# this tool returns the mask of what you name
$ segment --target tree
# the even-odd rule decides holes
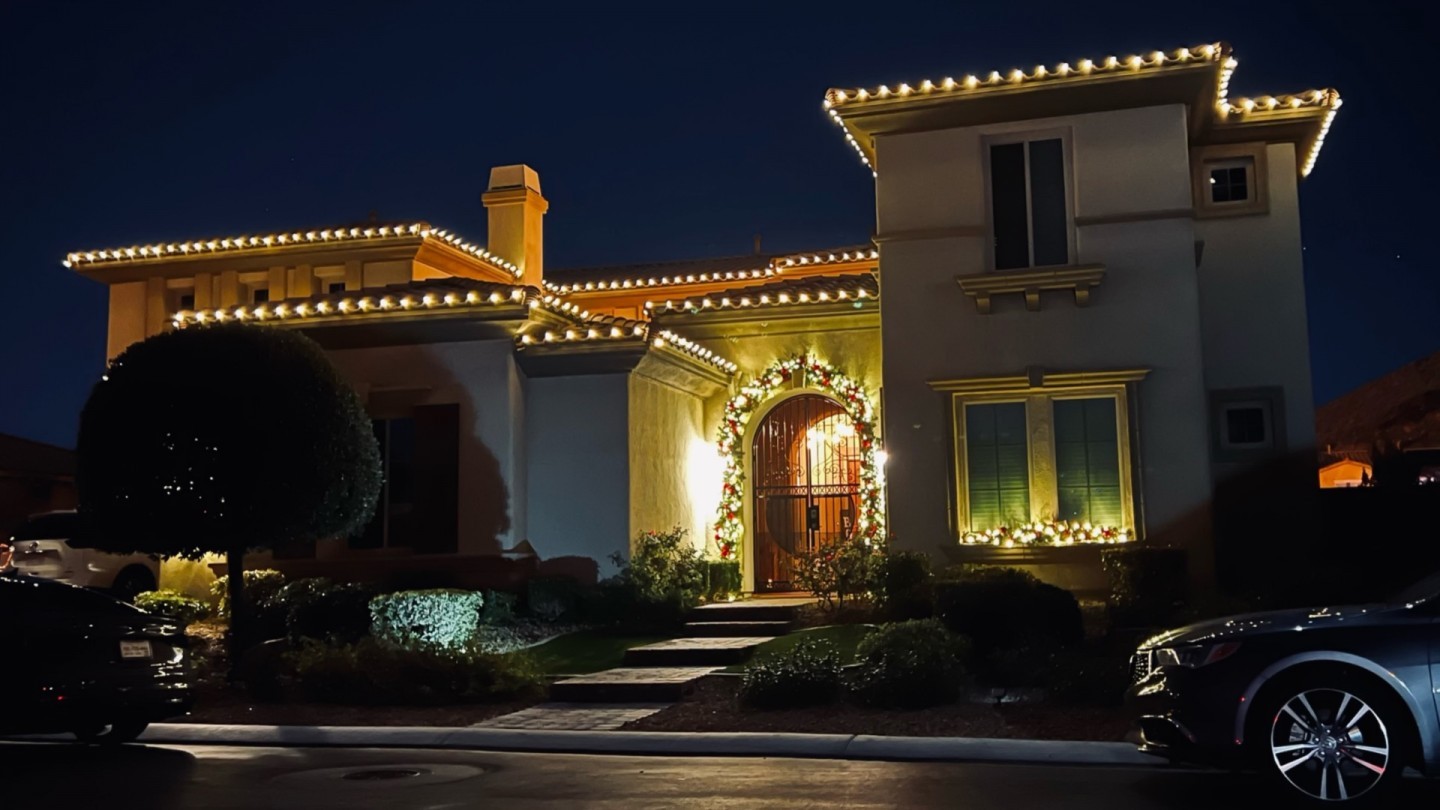
[[[81,415],[77,452],[77,486],[81,513],[107,549],[197,559],[207,552],[226,554],[231,610],[231,663],[234,668],[247,640],[248,621],[243,589],[243,556],[247,551],[287,547],[354,533],[364,527],[374,511],[382,480],[381,455],[363,404],[316,343],[296,332],[276,327],[232,323],[192,327],[160,333],[128,348],[116,358],[93,389]]]

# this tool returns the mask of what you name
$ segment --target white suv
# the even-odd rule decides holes
[[[154,555],[108,553],[88,546],[80,529],[80,519],[75,511],[57,511],[32,516],[16,530],[10,541],[13,552],[12,564],[18,573],[57,581],[77,586],[107,590],[116,597],[126,601],[133,599],[136,594],[157,588],[159,575],[159,557]]]

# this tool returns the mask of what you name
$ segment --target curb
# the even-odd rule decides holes
[[[1015,739],[736,732],[718,733],[583,731],[542,731],[456,727],[273,726],[170,723],[151,725],[139,740],[146,743],[218,745],[374,747],[402,747],[523,752],[683,756],[787,757],[903,761],[930,761],[1140,767],[1162,767],[1165,761],[1139,752],[1130,743]]]

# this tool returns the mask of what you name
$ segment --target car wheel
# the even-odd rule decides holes
[[[131,742],[138,738],[148,727],[148,722],[137,720],[122,720],[107,724],[97,724],[77,729],[74,733],[80,742],[89,744],[116,745]]]
[[[1299,683],[1279,691],[1269,708],[1262,761],[1264,769],[1293,796],[1297,792],[1312,801],[1330,804],[1340,802],[1356,804],[1377,801],[1399,782],[1406,764],[1404,707],[1380,689],[1338,677]]]
[[[117,576],[110,590],[112,595],[123,601],[130,602],[140,593],[153,590],[156,586],[154,577],[148,570],[136,566],[132,566],[121,571]]]

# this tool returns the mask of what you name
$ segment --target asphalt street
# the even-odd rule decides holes
[[[130,746],[109,749],[61,744],[0,743],[0,808],[7,810],[95,808],[241,808],[245,810],[299,808],[610,808],[636,810],[651,808],[963,808],[970,809],[1075,808],[1212,808],[1260,799],[1264,787],[1255,778],[1236,774],[1171,769],[856,761],[809,759],[649,757],[498,753],[407,749],[304,748],[208,746]],[[1440,800],[1440,786],[1409,779],[1394,806],[1435,807]]]

